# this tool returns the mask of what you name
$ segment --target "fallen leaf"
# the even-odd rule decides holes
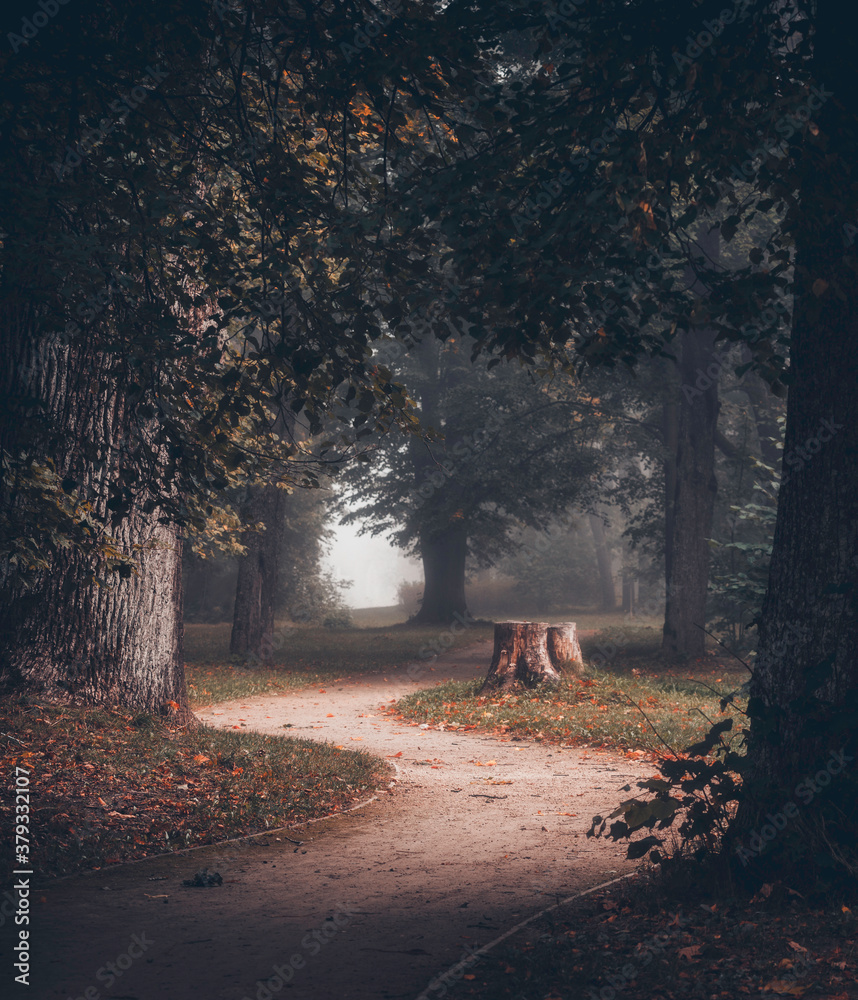
[[[386,756],[389,758],[401,758],[404,752],[400,751],[395,754],[389,755]]]
[[[678,955],[685,958],[690,961],[691,960],[698,955],[701,950],[701,945],[694,945],[678,950]]]
[[[797,996],[802,996],[811,984],[803,984],[788,980],[774,979],[764,986],[762,990],[773,992],[784,995]]]

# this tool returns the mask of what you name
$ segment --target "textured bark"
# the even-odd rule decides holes
[[[429,535],[421,538],[420,547],[424,573],[424,591],[420,609],[411,622],[422,624],[449,624],[456,615],[463,616],[468,613],[465,592],[465,565],[467,553],[467,535],[464,527],[457,525],[440,534]]]
[[[547,649],[552,664],[558,672],[563,673],[570,672],[579,673],[583,666],[583,659],[578,636],[576,622],[567,622],[549,626],[547,636]]]
[[[230,652],[257,662],[270,661],[273,649],[275,602],[277,592],[282,545],[285,492],[274,485],[250,487],[248,498],[242,509],[242,518],[245,524],[264,524],[264,531],[247,531],[242,541],[247,550],[239,563],[230,647]]]
[[[599,575],[600,593],[600,608],[605,611],[614,610],[616,606],[616,596],[612,568],[612,562],[603,522],[600,516],[591,513],[588,518],[593,538]]]
[[[175,527],[158,523],[157,514],[145,516],[133,504],[129,516],[113,520],[106,506],[106,483],[121,481],[133,460],[134,436],[147,433],[146,425],[132,424],[133,407],[120,391],[111,391],[119,361],[81,348],[71,349],[54,338],[21,336],[27,332],[26,310],[6,305],[0,333],[10,366],[6,376],[7,402],[0,423],[0,444],[6,452],[42,453],[53,462],[60,475],[75,479],[79,495],[91,504],[93,519],[105,526],[119,551],[136,555],[137,571],[126,580],[111,572],[101,584],[99,561],[87,552],[59,549],[49,570],[38,575],[32,587],[25,588],[8,565],[0,570],[0,686],[50,700],[92,704],[120,704],[136,710],[167,715],[180,724],[194,721],[187,702],[182,645],[181,541]],[[9,517],[14,517],[17,500],[13,493],[9,498]],[[52,436],[52,427],[70,432]],[[33,435],[34,421],[43,429]]]
[[[193,720],[187,705],[183,661],[181,542],[174,527],[148,524],[135,514],[120,526],[115,536],[125,549],[140,545],[137,573],[104,587],[86,579],[93,566],[78,556],[58,560],[34,594],[16,594],[2,610],[2,678],[4,685],[50,701],[69,701],[82,704],[120,705],[151,714],[166,714],[179,723]]]
[[[666,513],[666,601],[662,651],[669,657],[691,658],[702,656],[705,650],[705,612],[710,556],[709,544],[717,484],[715,473],[715,436],[719,406],[717,376],[702,382],[699,375],[713,364],[714,333],[701,329],[693,329],[683,335],[680,374],[683,389],[678,409],[677,438],[675,465],[669,472],[674,481],[673,501]]]
[[[837,857],[844,844],[854,857],[858,823],[855,782],[858,735],[854,712],[858,701],[858,397],[858,279],[855,268],[855,245],[844,251],[843,222],[858,217],[853,168],[858,154],[858,74],[854,57],[854,25],[845,26],[835,6],[819,4],[814,39],[815,72],[824,73],[827,86],[838,96],[818,113],[819,137],[803,144],[799,219],[796,234],[795,302],[790,350],[792,379],[788,397],[783,469],[767,596],[763,605],[757,663],[752,681],[753,711],[746,781],[754,797],[742,810],[738,825],[752,829],[759,821],[759,811],[784,793],[792,797],[798,784],[827,765],[833,753],[845,752],[850,759],[831,781],[831,788],[802,813],[802,824],[815,832],[815,846]],[[837,797],[840,810],[824,829],[826,794]]]
[[[548,622],[495,622],[493,655],[489,670],[480,693],[510,690],[519,686],[532,687],[545,683],[556,684],[561,680],[560,674],[552,663],[548,648]]]
[[[745,377],[742,386],[750,401],[759,440],[761,457],[765,463],[774,469],[779,468],[783,451],[777,446],[782,440],[782,433],[776,418],[773,414],[770,406],[771,394],[767,387],[760,377],[754,373],[748,373]]]
[[[675,514],[674,510],[676,491],[676,464],[679,436],[679,404],[675,400],[664,404],[662,411],[662,429],[664,445],[663,475],[664,479],[665,569],[665,580],[669,582],[672,572],[672,553],[675,530]]]

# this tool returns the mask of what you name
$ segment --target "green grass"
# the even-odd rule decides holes
[[[0,713],[0,767],[8,782],[18,766],[30,773],[33,853],[41,873],[55,875],[156,854],[282,826],[335,811],[367,796],[388,779],[389,765],[373,755],[306,740],[241,731],[200,728],[189,731],[168,729],[161,721],[129,711],[38,705],[23,701],[4,705]],[[11,839],[5,838],[0,855],[12,865]],[[12,829],[11,805],[2,806],[8,829]]]
[[[214,703],[262,694],[284,693],[304,687],[361,673],[377,673],[403,667],[422,658],[433,644],[443,639],[453,639],[449,649],[458,649],[492,636],[492,625],[475,625],[455,635],[443,627],[397,625],[385,627],[334,629],[304,625],[281,629],[282,643],[275,654],[275,663],[270,666],[249,668],[231,662],[229,651],[230,625],[185,625],[186,674],[192,707],[203,707]]]
[[[558,687],[516,691],[508,694],[477,695],[483,680],[445,683],[406,696],[388,710],[404,718],[447,728],[475,728],[528,738],[624,750],[658,751],[681,750],[702,737],[712,723],[725,717],[719,706],[720,697],[738,688],[746,678],[732,666],[713,657],[679,671],[664,663],[659,654],[660,637],[647,627],[627,628],[622,647],[612,654],[603,669],[588,667],[581,677],[569,676]],[[582,642],[585,662],[594,658],[599,649],[610,651],[610,641],[603,632]],[[616,634],[612,642],[619,647]]]

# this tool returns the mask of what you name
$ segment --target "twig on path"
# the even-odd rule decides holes
[[[468,797],[482,797],[488,799],[505,799],[509,797],[506,795],[501,796],[477,793],[470,793]]]

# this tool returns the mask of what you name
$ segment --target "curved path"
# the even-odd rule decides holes
[[[401,669],[382,675],[366,675],[295,694],[220,704],[198,713],[203,722],[327,740],[389,756],[398,769],[393,787],[362,809],[300,828],[290,834],[300,847],[280,833],[84,875],[47,887],[34,931],[35,961],[50,974],[46,997],[200,1000],[328,1000],[443,996],[444,984],[428,988],[434,978],[517,923],[558,900],[632,870],[621,846],[584,837],[592,816],[618,803],[620,786],[650,772],[646,764],[603,753],[397,723],[380,708],[409,691],[439,680],[483,676],[490,658],[490,644],[484,643],[444,656],[414,682]],[[186,889],[180,883],[204,865],[222,874],[224,885],[209,889]],[[467,972],[479,978],[479,961],[459,969],[447,983]]]

